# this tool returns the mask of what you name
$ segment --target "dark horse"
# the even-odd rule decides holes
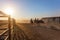
[[[42,20],[38,20],[37,23],[44,23],[44,21]]]

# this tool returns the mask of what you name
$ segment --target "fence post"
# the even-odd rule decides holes
[[[8,32],[9,36],[9,40],[11,40],[11,19],[9,14],[8,19],[8,24],[9,34]]]

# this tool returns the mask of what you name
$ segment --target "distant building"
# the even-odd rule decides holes
[[[46,23],[60,23],[60,17],[46,17],[44,18],[41,19]]]

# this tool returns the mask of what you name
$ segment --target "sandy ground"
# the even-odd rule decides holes
[[[34,24],[17,24],[17,29],[21,29],[19,31],[15,30],[16,32],[15,31],[16,35],[20,34],[19,35],[23,35],[24,37],[24,33],[26,38],[24,39],[21,39],[21,37],[18,39],[21,40],[19,39],[24,40],[60,40],[60,31],[47,28],[44,27],[44,24],[42,27],[39,23],[38,25]],[[21,30],[22,30],[22,31],[21,32]],[[23,33],[22,32],[23,30]],[[18,32],[19,32],[19,33],[18,34]],[[26,36],[27,36],[28,37],[26,37]],[[23,38],[23,37],[22,36],[22,38]],[[29,39],[26,39],[27,38]],[[22,34],[21,34],[21,33],[22,33]]]

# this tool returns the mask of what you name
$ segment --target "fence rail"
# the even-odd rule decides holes
[[[0,10],[0,14],[2,14],[3,16],[0,15],[0,18],[4,17],[2,18],[8,18],[7,22],[8,20],[8,28],[6,29],[2,28],[4,29],[0,29],[1,30],[5,30],[1,33],[0,34],[0,40],[7,40],[7,39],[11,40],[11,23],[13,22],[13,25],[15,23],[15,19],[14,19],[10,17],[12,16],[5,14],[1,11]],[[12,22],[11,19],[13,20]],[[1,25],[1,24],[0,23],[0,25]],[[6,36],[6,34],[7,34],[7,35]]]
[[[8,36],[9,37],[8,35],[4,40],[8,40]]]
[[[0,40],[7,40],[9,35],[8,36],[8,31],[10,30],[7,29],[3,31],[0,35]]]
[[[15,25],[15,23],[16,23],[14,18],[11,18],[11,16],[3,13],[3,14],[0,12],[3,16],[0,16],[0,18],[4,17],[2,18],[8,18],[7,22],[8,20],[8,28],[0,28],[0,30],[5,30],[1,32],[3,33],[0,33],[0,40],[8,40],[6,39],[11,40],[12,37],[11,36],[13,29],[14,28],[10,28],[13,26],[10,25]],[[1,24],[0,23],[0,25],[1,25]],[[6,36],[6,34],[7,34],[7,35]]]

